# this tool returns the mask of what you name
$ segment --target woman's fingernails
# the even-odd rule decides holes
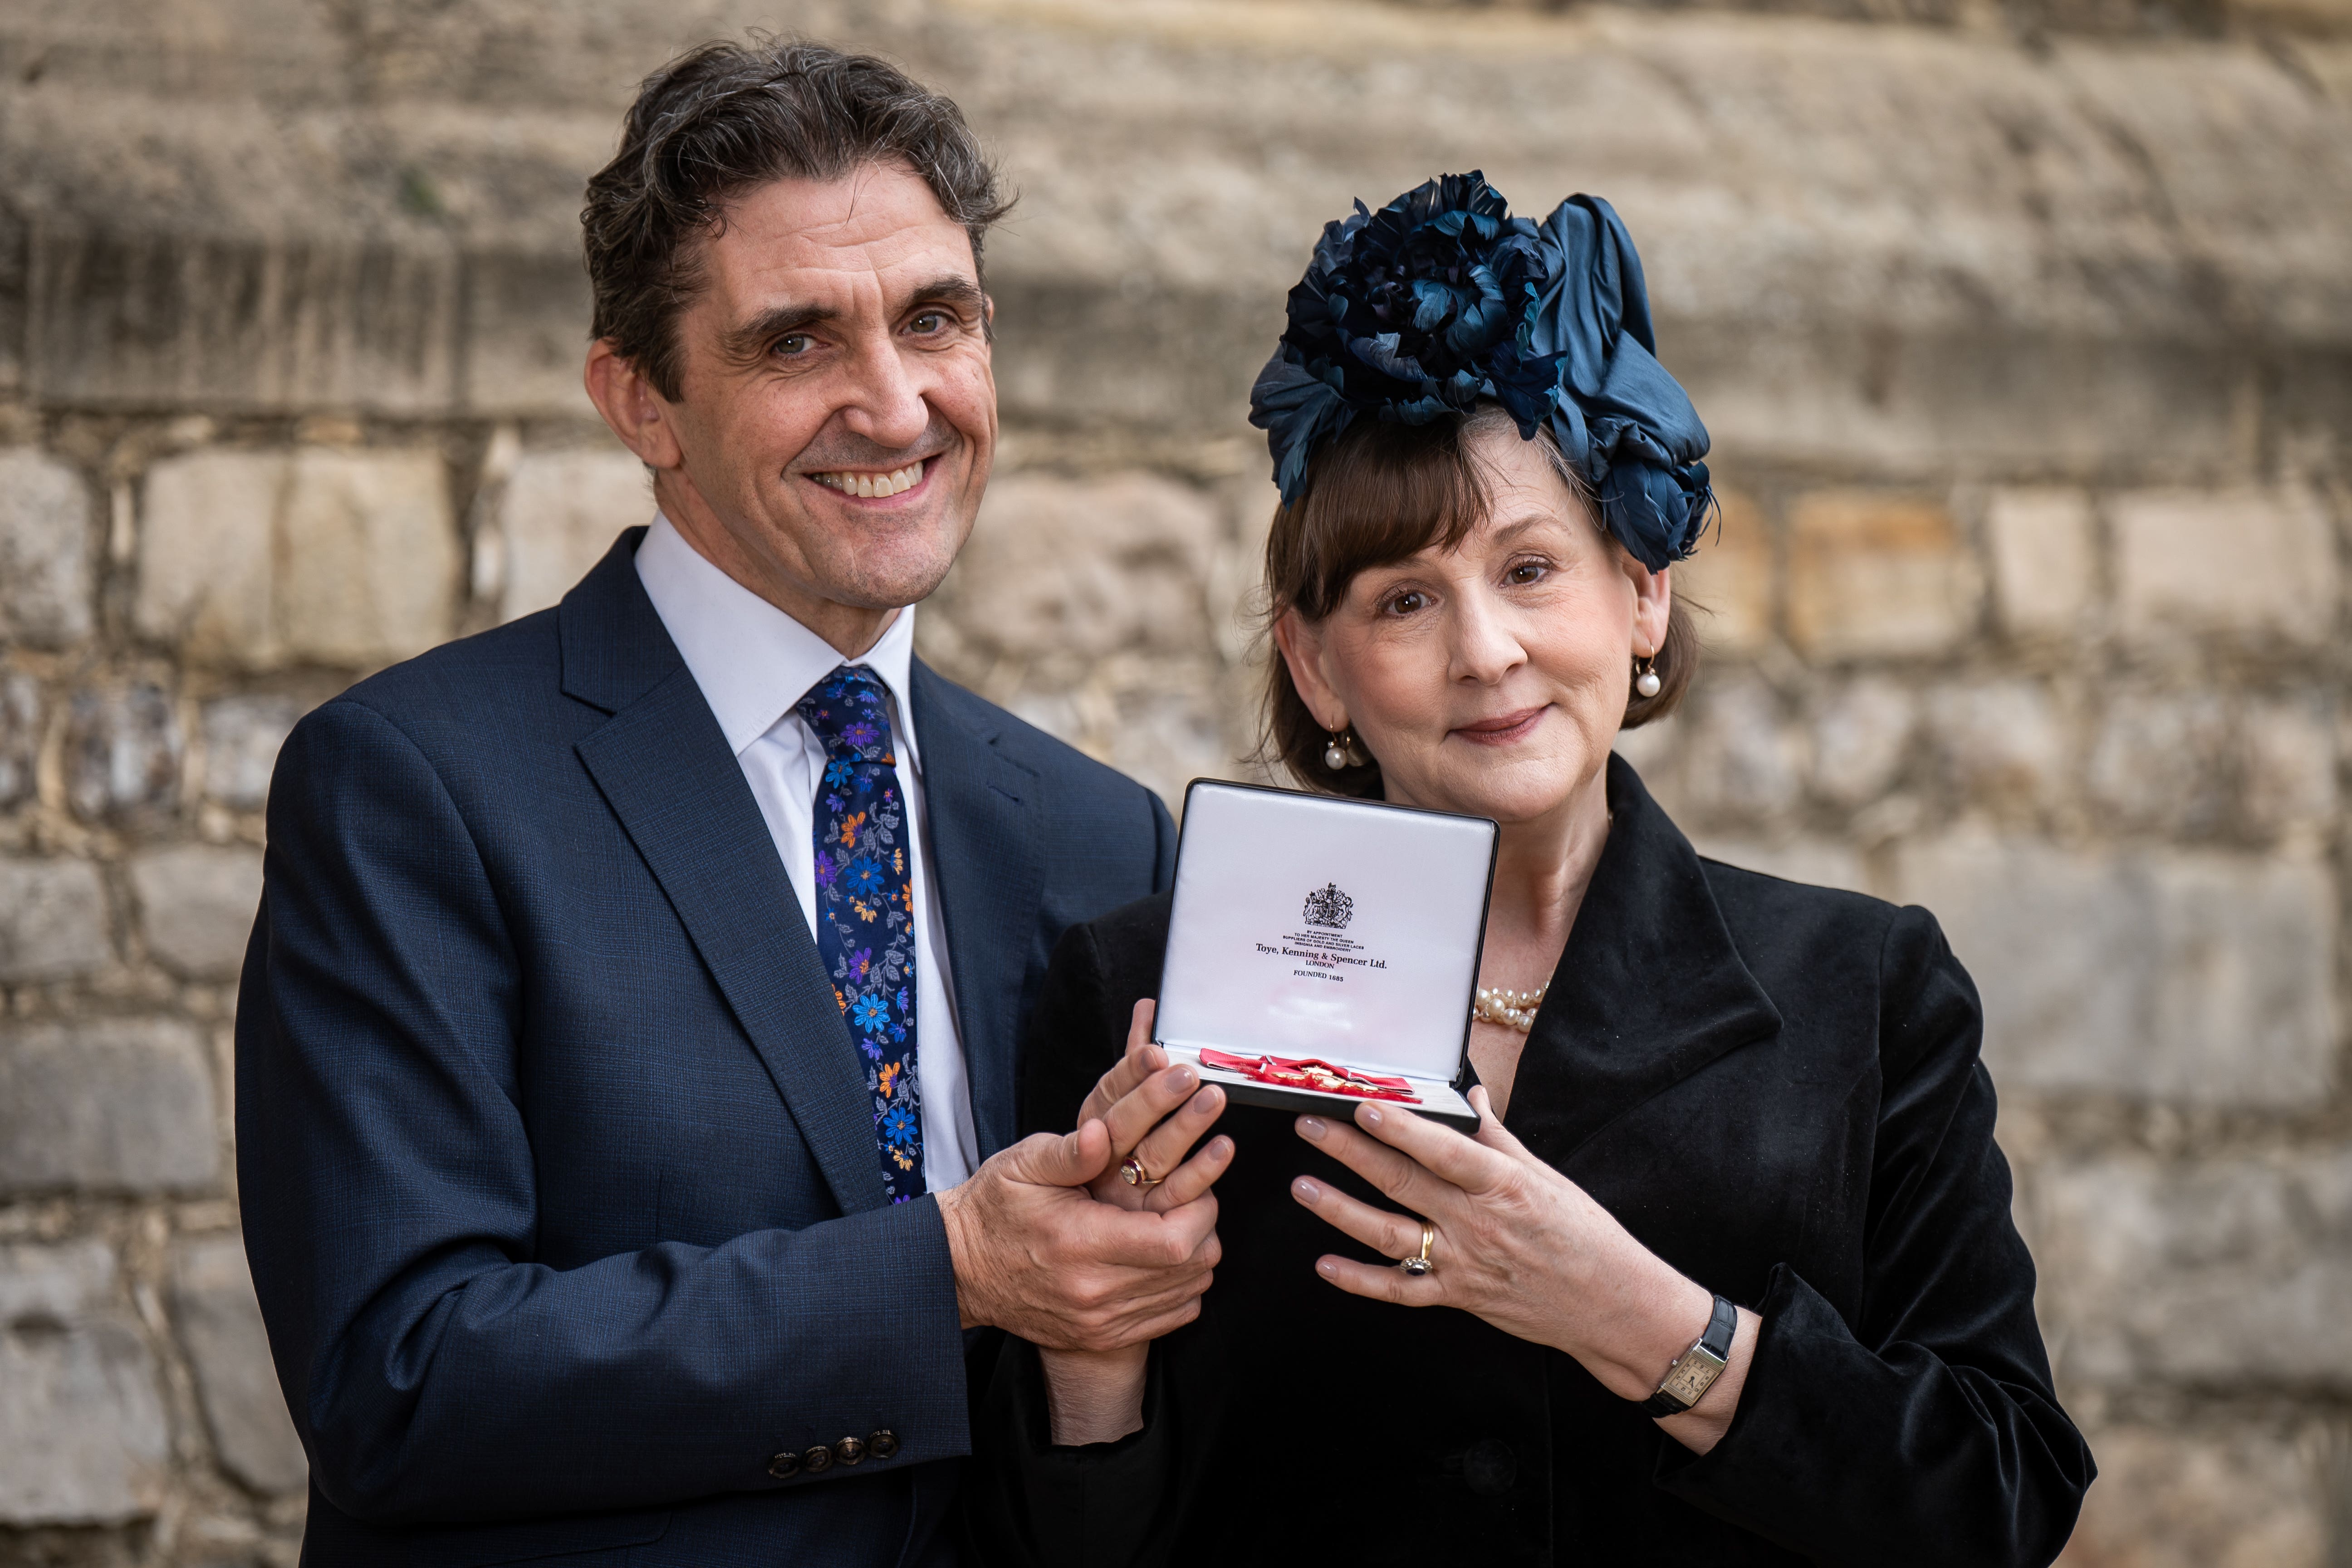
[[[1294,1194],[1303,1202],[1313,1204],[1322,1195],[1322,1190],[1318,1184],[1307,1177],[1301,1176],[1294,1180],[1293,1187]]]
[[[1298,1119],[1297,1127],[1299,1133],[1310,1141],[1320,1142],[1328,1131],[1326,1124],[1321,1119],[1311,1116],[1304,1116]]]
[[[1197,1080],[1197,1075],[1191,1067],[1181,1065],[1174,1069],[1173,1082],[1179,1089],[1190,1089]]]
[[[1316,1267],[1318,1274],[1328,1279],[1337,1278],[1337,1261],[1328,1257],[1318,1260]]]
[[[1366,1104],[1361,1110],[1362,1119],[1369,1124],[1377,1125],[1383,1120],[1381,1110],[1375,1106]]]

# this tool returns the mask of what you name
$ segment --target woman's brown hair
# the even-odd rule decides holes
[[[1405,560],[1432,544],[1452,550],[1486,519],[1488,495],[1473,444],[1496,430],[1517,431],[1508,414],[1489,403],[1470,413],[1415,426],[1360,418],[1314,458],[1304,493],[1275,513],[1265,554],[1266,626],[1293,608],[1308,621],[1320,621],[1339,606],[1357,574]],[[1349,797],[1379,798],[1383,791],[1378,759],[1334,771],[1324,764],[1330,734],[1316,722],[1277,648],[1268,657],[1259,759],[1280,762],[1305,787]],[[1678,594],[1671,602],[1667,630],[1654,664],[1661,684],[1655,696],[1631,695],[1621,727],[1633,729],[1672,712],[1695,676],[1699,648],[1688,609]],[[1590,489],[1565,458],[1548,429],[1536,436],[1555,472],[1599,521]]]

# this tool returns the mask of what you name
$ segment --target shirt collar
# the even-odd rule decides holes
[[[852,662],[868,667],[878,676],[891,695],[896,737],[911,763],[919,765],[909,703],[914,606],[902,607],[874,647],[856,660],[847,660],[824,639],[727,574],[693,548],[665,516],[657,512],[635,554],[635,569],[652,603],[721,728],[730,750],[738,756],[792,713],[801,696],[838,666]]]

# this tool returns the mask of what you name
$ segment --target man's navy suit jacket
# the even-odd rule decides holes
[[[312,1467],[306,1563],[915,1564],[953,1560],[943,1524],[968,1440],[964,1337],[937,1201],[884,1205],[861,1065],[754,795],[634,571],[635,530],[557,607],[385,670],[308,716],[286,743],[271,789],[266,889],[244,972],[237,1021],[238,1169],[247,1247],[278,1373]],[[1170,882],[1175,832],[1158,798],[916,664],[909,700],[981,1152],[1014,1137],[1017,1038],[1060,932]],[[885,1429],[898,1436],[897,1455],[775,1480],[770,1457]]]

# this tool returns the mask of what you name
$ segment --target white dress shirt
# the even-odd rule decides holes
[[[808,628],[745,587],[698,552],[659,512],[635,556],[639,578],[738,760],[798,898],[800,913],[813,938],[815,931],[814,810],[826,753],[795,708],[799,699],[842,663],[871,668],[887,689],[898,783],[910,809],[911,889],[915,906],[916,1034],[926,1190],[937,1193],[968,1177],[978,1144],[949,973],[943,921],[929,872],[929,847],[918,744],[908,720],[914,608],[901,609],[876,645],[853,662]]]

